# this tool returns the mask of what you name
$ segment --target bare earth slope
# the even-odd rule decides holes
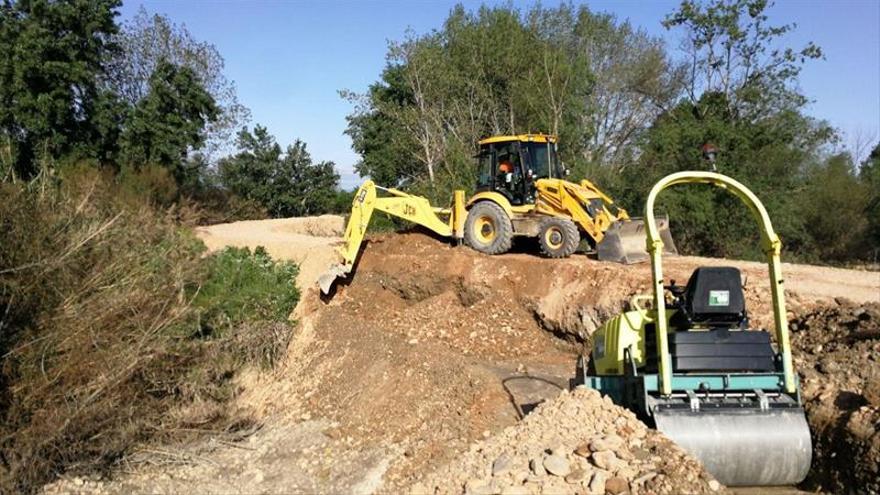
[[[628,423],[628,412],[588,394],[570,394],[539,409],[536,419],[524,423],[519,417],[568,387],[576,357],[591,332],[609,316],[620,310],[631,295],[645,292],[651,283],[648,265],[625,266],[599,262],[580,254],[564,260],[544,259],[521,246],[512,254],[489,257],[415,232],[374,237],[366,244],[352,279],[340,285],[333,299],[322,301],[313,287],[318,274],[337,260],[332,247],[343,225],[340,216],[317,219],[280,220],[219,225],[198,230],[208,247],[263,245],[276,258],[294,259],[303,265],[297,284],[306,291],[294,317],[299,322],[285,361],[273,374],[250,372],[242,379],[238,406],[255,410],[265,426],[243,444],[208,443],[145,456],[145,462],[129,466],[113,480],[62,480],[46,491],[127,492],[273,493],[312,492],[397,493],[403,490],[457,492],[561,493],[565,489],[588,493],[596,476],[595,490],[611,488],[660,492],[699,492],[723,489],[694,462],[657,434],[644,441],[644,430]],[[859,303],[880,301],[880,273],[796,265],[784,266],[790,312],[801,314],[840,295]],[[697,265],[722,264],[741,267],[746,277],[746,295],[753,321],[766,327],[771,321],[765,271],[762,264],[677,256],[666,260],[667,276],[683,283]],[[608,436],[619,436],[627,447],[614,451],[614,469],[599,467],[588,452],[576,448]],[[535,473],[525,458],[552,455],[555,448],[582,478]],[[513,464],[495,479],[495,462],[506,454]],[[654,461],[655,457],[679,459],[674,463]]]

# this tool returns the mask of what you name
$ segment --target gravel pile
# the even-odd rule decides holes
[[[649,429],[630,412],[615,405],[595,391],[581,387],[543,404],[521,422],[484,441],[477,443],[452,463],[430,474],[410,487],[411,494],[459,493],[474,494],[571,494],[708,493],[720,491],[722,487],[698,462],[656,431]]]

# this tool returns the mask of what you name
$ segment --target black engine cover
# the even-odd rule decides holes
[[[673,371],[775,371],[775,355],[771,346],[769,333],[762,331],[715,329],[706,331],[690,331],[674,332],[669,334],[669,350],[672,356]]]

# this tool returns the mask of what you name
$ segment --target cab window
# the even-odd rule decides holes
[[[487,189],[491,187],[493,174],[492,163],[492,153],[488,150],[481,153],[477,156],[478,162],[477,189]]]

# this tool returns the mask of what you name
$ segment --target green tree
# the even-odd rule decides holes
[[[335,171],[333,162],[325,161],[314,163],[303,141],[297,140],[282,153],[281,147],[264,127],[257,125],[252,133],[246,129],[240,131],[237,143],[240,151],[233,156],[222,159],[219,163],[219,174],[222,185],[238,196],[259,202],[273,217],[304,216],[332,212],[337,202],[337,191],[339,176]]]
[[[0,169],[6,178],[31,178],[40,172],[39,159],[45,162],[71,152],[95,152],[96,148],[113,140],[111,121],[106,112],[114,110],[113,95],[102,91],[98,83],[104,61],[114,49],[111,38],[118,30],[114,20],[121,2],[117,0],[5,0],[0,6],[0,161]]]
[[[112,40],[119,48],[107,62],[104,85],[130,105],[135,106],[151,92],[151,76],[165,62],[186,68],[192,72],[206,92],[212,97],[217,107],[216,117],[207,123],[205,143],[202,152],[209,157],[226,146],[233,140],[236,130],[241,129],[250,119],[250,111],[238,101],[235,84],[227,78],[223,72],[225,61],[213,44],[195,39],[185,26],[176,24],[166,16],[157,14],[150,15],[142,6],[133,18],[123,24]]]
[[[187,181],[185,164],[188,150],[200,147],[204,143],[206,125],[217,117],[218,109],[213,98],[201,85],[197,77],[189,68],[176,66],[164,60],[156,67],[150,79],[150,89],[147,95],[138,102],[126,123],[121,139],[121,154],[129,165],[158,164],[169,168],[179,183]]]
[[[388,62],[380,80],[364,95],[343,94],[355,104],[347,130],[361,159],[355,170],[383,184],[412,183],[416,189],[439,201],[446,201],[453,187],[468,188],[474,184],[473,159],[477,141],[485,135],[530,132],[549,132],[561,136],[563,158],[579,176],[598,170],[587,166],[633,160],[635,140],[663,108],[670,107],[677,88],[676,72],[661,42],[611,16],[592,12],[587,8],[565,4],[554,8],[534,7],[522,12],[509,6],[480,8],[472,12],[456,5],[439,30],[420,36],[409,33],[403,41],[390,44]]]
[[[823,261],[841,261],[866,255],[866,236],[869,220],[864,214],[868,203],[868,191],[865,186],[859,179],[851,156],[847,153],[838,153],[807,169],[804,186],[799,193],[798,211],[811,242],[812,250],[817,258]]]
[[[769,5],[766,1],[716,0],[709,3],[686,1],[665,20],[667,28],[679,27],[687,34],[684,50],[687,60],[686,83],[678,104],[660,115],[641,139],[638,165],[625,171],[618,197],[628,205],[642,205],[650,186],[665,174],[681,170],[714,168],[738,179],[752,189],[764,201],[788,251],[806,257],[821,257],[820,241],[801,213],[803,197],[796,193],[807,187],[807,169],[815,163],[823,147],[835,140],[835,133],[826,123],[804,116],[802,109],[807,100],[797,91],[797,77],[803,63],[822,54],[812,43],[800,50],[785,48],[781,37],[791,30],[793,26],[768,26],[765,11]],[[756,228],[747,212],[727,194],[703,188],[683,188],[664,197],[661,205],[669,213],[679,246],[685,252],[734,257],[760,257]],[[710,143],[718,150],[716,163],[710,165],[703,157],[702,147]],[[768,52],[767,44],[779,47]]]
[[[870,154],[867,158],[861,165],[859,175],[861,181],[868,193],[865,215],[868,221],[866,245],[869,252],[866,254],[876,260],[880,251],[880,142],[872,150]]]

